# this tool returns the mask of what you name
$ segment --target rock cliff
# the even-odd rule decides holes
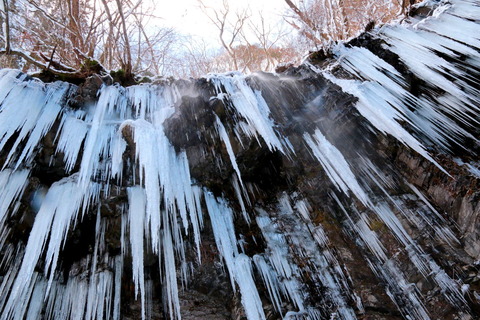
[[[201,79],[162,81],[125,88],[94,75],[79,86],[60,82],[46,84],[14,70],[1,70],[0,81],[0,319],[444,319],[477,319],[480,314],[480,167],[479,150],[480,69],[479,6],[474,0],[429,1],[417,7],[417,14],[404,23],[375,29],[348,42],[334,45],[327,55],[313,54],[305,64],[274,74],[260,73],[244,76],[237,73],[214,75]]]

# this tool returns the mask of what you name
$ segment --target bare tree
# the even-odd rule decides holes
[[[417,0],[402,0],[398,0],[399,6],[400,4],[401,9],[399,14],[402,15],[407,15],[409,11],[411,6],[418,2]],[[401,1],[401,3],[399,2]]]
[[[146,24],[155,25],[161,20],[152,15],[154,3],[147,0],[24,0],[17,0],[14,7],[11,0],[0,0],[0,21],[2,25],[1,36],[2,48],[0,55],[13,55],[21,60],[25,71],[32,69],[48,70],[53,73],[67,76],[82,77],[92,72],[98,72],[103,70],[122,69],[126,77],[131,77],[132,73],[150,71],[154,73],[162,72],[161,63],[169,63],[170,48],[180,40],[173,30],[159,26],[146,28]],[[15,10],[14,20],[10,19],[12,10]],[[9,36],[13,33],[14,37]]]
[[[204,0],[198,0],[201,8],[205,14],[217,28],[219,32],[219,39],[223,47],[233,61],[235,70],[239,69],[237,53],[234,49],[235,45],[239,43],[242,31],[249,17],[249,9],[244,9],[240,11],[232,11],[227,0],[222,0],[222,3],[218,6],[207,6]]]
[[[122,66],[127,76],[130,76],[132,72],[132,65],[131,48],[129,42],[129,35],[127,29],[126,21],[122,6],[121,0],[116,0],[117,7],[122,27],[122,34],[124,41],[124,52],[125,58],[122,59]]]
[[[302,10],[295,4],[290,0],[285,0],[285,1],[293,13],[293,19],[286,19],[287,23],[288,23],[295,29],[304,36],[309,39],[315,44],[321,44],[328,38],[327,34],[322,32],[318,29],[316,21],[310,18],[311,17],[307,14],[307,10]]]
[[[245,72],[247,71],[252,72],[262,70],[273,70],[276,64],[285,61],[282,57],[277,54],[288,45],[286,41],[282,41],[289,32],[285,28],[281,23],[271,25],[265,18],[263,12],[259,12],[253,15],[249,8],[238,10],[234,10],[225,0],[214,2],[210,2],[207,6],[207,0],[198,0],[201,8],[208,18],[217,29],[219,33],[219,42],[226,53],[217,55],[208,61],[211,71],[224,71],[233,69]],[[290,59],[292,55],[286,55],[284,59]],[[295,50],[286,50],[290,53]]]
[[[291,53],[295,51],[291,42],[285,41],[290,31],[286,29],[284,24],[279,21],[274,24],[267,22],[263,13],[264,12],[259,12],[256,19],[249,22],[249,30],[253,34],[256,45],[263,51],[263,58],[261,70],[272,71],[277,64],[291,61],[295,59],[295,57],[286,53]],[[281,50],[286,54],[282,56],[277,55]]]
[[[218,70],[215,65],[215,57],[218,53],[210,48],[208,44],[203,40],[192,37],[188,37],[183,43],[181,59],[182,63],[180,63],[181,68],[179,76],[186,77],[200,77],[212,72],[224,71],[222,70]]]
[[[46,70],[54,74],[72,77],[84,77],[94,72],[120,70],[127,78],[136,73],[160,74],[177,76],[202,75],[211,72],[221,72],[231,69],[243,71],[272,70],[276,64],[295,59],[305,49],[300,44],[308,42],[308,47],[321,48],[333,41],[345,39],[365,30],[365,26],[373,21],[379,23],[408,12],[408,8],[414,0],[285,0],[289,10],[285,17],[287,24],[269,24],[261,12],[253,14],[249,9],[236,9],[228,0],[197,0],[203,11],[218,31],[218,40],[224,52],[214,52],[197,40],[179,35],[174,29],[159,27],[159,18],[153,15],[155,4],[153,0],[0,0],[0,62],[5,66],[21,67],[25,71]],[[288,41],[292,29],[297,30],[302,39]]]
[[[400,14],[405,14],[407,8],[410,4],[415,2],[415,0],[378,0],[374,1],[356,0],[302,0],[298,1],[290,0],[284,0],[289,8],[289,12],[285,16],[285,20],[305,38],[309,40],[313,46],[325,47],[332,41],[344,40],[365,30],[366,26],[373,23],[376,24],[383,23],[396,17]]]

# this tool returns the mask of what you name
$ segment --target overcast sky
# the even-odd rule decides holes
[[[157,2],[156,15],[164,19],[165,26],[173,27],[183,34],[190,34],[194,36],[202,37],[207,41],[213,45],[218,42],[218,30],[212,24],[200,9],[197,0],[162,0]],[[230,0],[229,5],[233,8],[240,8],[249,7],[254,16],[261,10],[266,20],[273,24],[281,19],[280,15],[285,11],[286,5],[283,0]],[[221,4],[222,0],[204,0],[206,5],[212,6]]]

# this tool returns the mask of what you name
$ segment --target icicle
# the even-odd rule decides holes
[[[22,85],[22,81],[23,81],[27,78],[27,74],[23,73],[19,70],[6,69],[2,69],[0,72],[0,99],[2,107],[3,108],[5,98],[9,95],[13,88],[19,85]]]
[[[124,100],[124,97],[120,94],[122,93],[117,87],[111,86],[106,86],[101,89],[100,96],[95,108],[91,122],[91,126],[86,138],[80,167],[79,180],[79,186],[85,190],[91,178],[97,174],[101,164],[100,160],[108,157],[111,153],[109,149],[109,142],[115,134],[116,128],[112,125],[109,126],[105,125],[105,120],[114,113],[114,107],[118,102],[120,100]]]
[[[264,140],[270,150],[278,150],[285,154],[284,146],[285,142],[281,142],[279,136],[274,129],[274,124],[270,116],[270,109],[259,91],[254,90],[247,85],[245,77],[237,74],[232,74],[231,76],[225,75],[218,75],[208,78],[215,86],[217,93],[217,98],[222,100],[226,98],[223,91],[222,87],[224,88],[235,109],[246,121],[247,128],[241,127],[244,134],[250,136],[259,134]]]
[[[347,162],[339,150],[332,145],[323,135],[318,128],[313,136],[304,133],[304,139],[312,150],[315,156],[324,168],[331,181],[341,190],[347,195],[350,189],[364,205],[368,205],[371,203],[368,196],[358,182],[355,176]]]
[[[75,220],[85,196],[78,192],[76,185],[76,175],[73,176],[66,178],[52,185],[47,194],[37,215],[26,246],[22,264],[5,307],[4,314],[11,314],[16,309],[19,302],[27,298],[28,294],[27,289],[31,282],[35,267],[48,241],[48,247],[46,265],[46,272],[49,268],[51,271],[49,288],[51,286],[61,244],[65,241],[67,231],[70,224]],[[68,203],[63,199],[69,199]]]
[[[250,217],[247,211],[246,210],[245,204],[243,200],[242,191],[245,196],[245,197],[249,202],[248,194],[245,189],[240,187],[238,180],[236,176],[235,176],[233,177],[232,178],[232,185],[234,189],[235,193],[235,194],[240,205],[241,210],[244,218],[247,223],[250,223]]]
[[[281,314],[282,312],[281,308],[282,302],[278,280],[277,278],[278,276],[275,272],[267,263],[263,257],[259,255],[255,255],[253,258],[256,267],[259,271],[263,281],[268,291],[271,300],[277,312]]]
[[[170,228],[167,221],[163,221],[166,227],[163,231],[163,245],[164,265],[165,282],[166,284],[164,290],[167,296],[166,303],[169,311],[170,319],[181,319],[180,310],[180,304],[178,296],[178,292],[177,275],[175,263],[174,246],[170,232]],[[164,214],[164,220],[167,220],[167,215]]]
[[[362,116],[366,118],[375,128],[381,132],[390,134],[401,142],[414,150],[445,172],[445,170],[439,166],[428,153],[423,145],[402,127],[396,120],[397,112],[392,108],[380,108],[377,106],[388,106],[387,102],[384,98],[380,98],[376,95],[385,91],[380,84],[376,83],[366,85],[356,80],[349,80],[339,79],[327,74],[323,74],[327,79],[340,86],[344,92],[348,93],[358,98],[358,100],[355,106]]]
[[[27,185],[30,172],[29,170],[14,171],[7,169],[0,172],[0,226],[3,227],[3,223],[8,211],[12,206],[13,202],[21,197]]]
[[[103,310],[107,293],[107,286],[111,289],[112,279],[111,272],[98,272],[97,269],[98,261],[100,257],[99,251],[103,251],[105,230],[105,226],[102,222],[100,211],[100,206],[97,210],[95,232],[96,235],[95,244],[92,257],[92,262],[90,270],[90,277],[88,285],[87,298],[87,302],[85,314],[85,320],[99,319],[103,317]]]
[[[91,273],[89,278],[81,275],[70,277],[65,285],[58,282],[52,284],[51,291],[46,302],[45,311],[45,316],[50,319],[63,320],[101,319],[110,320],[111,308],[110,300],[112,299],[113,285],[112,271],[107,270],[96,271]],[[36,282],[41,286],[43,279]],[[92,267],[96,268],[96,263],[94,260]]]
[[[452,117],[461,119],[467,124],[471,121],[465,114],[457,111],[441,110],[426,99],[413,96],[406,88],[408,88],[407,82],[397,70],[367,49],[355,47],[349,48],[340,45],[335,49],[343,68],[355,75],[370,81],[363,82],[361,86],[376,93],[368,96],[370,103],[397,122],[402,121],[410,124],[416,130],[426,135],[433,141],[448,150],[448,139],[452,139],[459,143],[462,136],[473,138],[473,136],[461,128],[446,116],[443,112],[447,111]],[[425,44],[425,39],[421,36],[421,41]],[[436,46],[442,47],[435,42]]]
[[[63,97],[68,89],[68,85],[59,83],[55,83],[48,86],[48,90],[45,94],[45,88],[40,82],[34,81],[26,81],[19,83],[12,79],[9,80],[16,84],[0,102],[2,102],[2,107],[0,113],[0,149],[4,149],[6,143],[14,134],[18,132],[15,142],[11,149],[3,166],[3,168],[7,167],[15,154],[19,151],[17,149],[23,140],[30,136],[17,162],[16,167],[18,168],[24,159],[30,158],[34,148],[50,128],[57,117],[61,109],[58,103]],[[9,79],[7,76],[1,80]]]
[[[235,291],[235,282],[240,289],[242,300],[242,304],[245,310],[248,320],[252,320],[265,319],[263,308],[253,277],[252,268],[250,258],[245,255],[238,252],[236,236],[234,231],[233,218],[233,214],[230,208],[225,204],[223,200],[217,201],[212,194],[205,192],[205,200],[218,250],[225,261],[226,266],[229,273],[232,287]]]
[[[407,183],[409,187],[419,198],[422,202],[426,204],[430,211],[434,213],[434,218],[440,221],[438,225],[432,221],[433,219],[429,216],[422,214],[422,218],[430,224],[433,225],[436,231],[442,239],[451,245],[452,242],[459,244],[459,241],[451,229],[446,226],[447,222],[441,215],[430,203],[426,198],[413,184]],[[422,213],[422,211],[419,212]]]
[[[205,191],[204,196],[209,216],[211,221],[217,247],[222,257],[224,258],[230,277],[232,288],[235,289],[234,281],[235,281],[234,273],[235,269],[234,262],[234,257],[238,256],[237,241],[234,230],[233,219],[233,214],[231,210],[223,201],[218,202],[211,193]]]
[[[150,231],[152,246],[154,253],[158,252],[159,246],[160,219],[161,215],[160,210],[160,195],[161,197],[158,156],[159,154],[157,147],[158,143],[155,139],[156,132],[151,124],[143,120],[138,120],[134,122],[130,121],[123,123],[119,130],[120,132],[126,125],[131,125],[134,130],[134,135],[137,159],[140,167],[140,182],[145,184],[146,206],[145,216],[146,220],[146,225],[150,225]],[[162,157],[168,159],[168,153]],[[168,206],[173,206],[169,202]]]
[[[410,314],[413,319],[421,320],[430,319],[426,310],[421,300],[414,284],[408,284],[404,278],[403,273],[398,269],[393,260],[389,260],[386,255],[385,250],[375,232],[370,229],[366,223],[367,219],[364,215],[360,215],[359,219],[355,224],[346,209],[336,195],[332,193],[332,197],[337,203],[347,218],[346,223],[349,228],[354,231],[374,255],[377,261],[369,261],[369,265],[376,275],[384,279],[388,284],[387,289],[387,293],[396,304],[399,309],[404,313]]]
[[[435,282],[442,288],[442,292],[448,300],[458,306],[465,305],[465,301],[460,291],[458,284],[449,277],[436,263],[430,256],[426,254],[423,250],[410,236],[402,225],[400,221],[385,203],[379,203],[371,208],[377,215],[380,220],[387,226],[398,240],[402,243],[410,259],[422,275],[426,278],[432,274],[439,275],[434,277]],[[410,187],[430,208],[436,215],[436,217],[440,224],[437,223],[423,214],[422,218],[434,228],[448,244],[452,239],[456,240],[452,232],[448,227],[441,226],[447,224],[440,215],[428,202],[419,191],[412,185],[407,183]],[[396,206],[396,204],[380,183],[379,184],[371,174],[370,176],[387,196],[390,201]],[[398,209],[407,217],[413,215],[411,212],[407,215],[402,208],[397,206]],[[368,165],[370,169],[379,174],[371,162]]]
[[[42,279],[38,279],[35,285],[34,290],[31,296],[30,302],[28,305],[28,311],[26,315],[26,320],[34,320],[41,319],[41,313],[43,305],[45,293],[47,288],[47,282]]]
[[[275,225],[263,210],[257,208],[258,214],[256,220],[261,230],[269,249],[268,258],[274,269],[281,279],[284,279],[280,283],[285,296],[287,296],[296,306],[300,310],[304,310],[304,299],[300,288],[300,284],[297,279],[299,275],[298,267],[288,260],[288,247],[285,237],[277,230]]]
[[[263,309],[262,303],[255,285],[255,283],[253,280],[253,272],[250,258],[243,254],[239,254],[235,259],[235,278],[238,285],[240,289],[242,301],[248,320],[255,320],[266,319]]]
[[[285,194],[279,199],[278,214],[279,221],[282,221],[283,231],[290,244],[296,249],[295,254],[300,255],[313,266],[310,271],[315,278],[319,280],[326,289],[331,302],[336,306],[336,312],[339,319],[350,320],[356,319],[354,313],[347,305],[342,295],[342,287],[347,290],[349,289],[345,276],[338,263],[331,253],[324,247],[322,251],[316,244],[312,236],[313,225],[307,221],[302,223],[301,217],[307,213],[295,212],[292,207],[288,196]],[[295,203],[295,207],[306,209],[306,203],[301,200]]]
[[[50,129],[61,112],[61,104],[60,104],[66,95],[69,85],[57,82],[47,86],[42,111],[38,118],[25,146],[17,161],[15,168],[19,168],[24,161],[30,162],[33,151],[40,141]],[[17,142],[20,142],[21,135],[17,138]],[[15,145],[12,149],[13,150],[17,149]],[[22,130],[27,126],[23,125]],[[6,163],[8,163],[7,159]]]
[[[127,144],[118,131],[114,138],[112,150],[112,161],[111,159],[112,164],[111,173],[112,177],[117,178],[120,184],[122,179],[123,161],[123,155],[127,147]]]
[[[75,166],[83,142],[88,132],[88,124],[84,121],[78,118],[84,115],[81,113],[74,113],[76,114],[64,113],[57,136],[58,137],[58,142],[56,152],[61,152],[64,154],[65,168],[67,172],[70,172]]]
[[[51,271],[47,290],[50,288],[55,272],[61,245],[66,239],[70,224],[75,221],[83,198],[82,194],[78,192],[77,186],[74,180],[77,177],[72,177],[68,181],[61,185],[63,187],[58,191],[50,189],[45,198],[44,203],[47,203],[47,209],[53,209],[55,214],[52,218],[50,235],[49,244],[46,256],[45,272]],[[56,206],[52,208],[48,207],[49,201],[52,201],[52,196],[59,197]],[[38,219],[42,219],[42,210],[45,210],[43,205],[42,205],[35,221]],[[69,199],[69,201],[63,201],[59,199]]]
[[[200,220],[197,202],[192,186],[188,164],[188,160],[184,152],[177,154],[174,148],[170,143],[163,130],[163,121],[172,115],[173,109],[165,106],[153,114],[152,123],[141,119],[133,121],[128,119],[121,125],[119,131],[128,126],[132,128],[136,152],[136,157],[140,167],[140,181],[145,184],[146,200],[146,224],[149,224],[153,251],[158,252],[160,240],[158,235],[161,225],[160,201],[162,194],[165,204],[166,212],[170,217],[171,228],[170,233],[175,244],[178,245],[181,240],[179,232],[176,226],[177,209],[183,222],[184,232],[188,234],[189,221],[192,225],[199,255],[200,231],[199,224]]]
[[[19,250],[19,255],[13,255],[13,250],[11,250],[9,255],[6,249],[6,253],[4,257],[2,257],[2,263],[7,263],[8,261],[10,267],[5,274],[2,279],[0,283],[0,295],[3,297],[7,297],[14,283],[22,262],[23,250]],[[5,306],[7,302],[7,298],[3,299],[0,299],[0,310],[6,311]],[[7,317],[7,314],[4,312],[2,312],[2,320]],[[11,246],[8,248],[13,249]]]
[[[224,143],[231,162],[232,166],[236,173],[242,187],[243,187],[243,182],[241,176],[240,170],[236,162],[236,158],[228,135],[225,128],[222,123],[218,117],[219,116],[215,116],[216,118],[216,124],[217,130],[220,136],[220,137]]]
[[[445,60],[437,55],[428,48],[428,43],[423,38],[421,30],[416,33],[412,32],[408,29],[399,30],[395,28],[385,28],[382,32],[386,40],[390,45],[389,50],[397,54],[400,58],[418,77],[426,80],[429,84],[434,85],[450,94],[461,101],[469,101],[469,95],[462,91],[457,84],[447,79],[443,74],[446,70],[449,75],[458,78],[464,73]],[[413,53],[415,59],[411,59]],[[409,53],[408,57],[406,54],[407,50]]]
[[[129,210],[130,238],[132,258],[132,262],[133,280],[135,284],[135,296],[137,297],[140,290],[142,310],[142,319],[145,319],[145,288],[144,265],[143,259],[144,255],[144,233],[145,225],[144,223],[146,203],[146,197],[143,188],[137,186],[128,188]]]
[[[120,255],[115,258],[114,266],[115,266],[114,292],[113,309],[113,320],[120,320],[121,298],[122,272],[123,274],[123,255]]]
[[[201,189],[192,185],[191,192],[187,194],[187,200],[190,216],[190,221],[192,225],[194,237],[195,244],[197,253],[198,262],[201,262],[201,258],[200,241],[201,243],[200,234],[202,227],[203,229],[203,224],[202,209],[200,203],[201,194]]]

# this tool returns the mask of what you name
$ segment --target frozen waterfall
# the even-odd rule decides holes
[[[311,61],[278,74],[261,73],[247,76],[236,73],[209,76],[204,79],[153,83],[133,86],[101,85],[93,101],[75,107],[71,102],[80,87],[62,82],[44,83],[15,70],[0,70],[0,320],[43,319],[241,319],[412,319],[475,319],[480,317],[480,157],[480,2],[473,0],[426,1],[417,7],[421,13],[400,24],[382,26],[348,42],[334,45],[326,61]]]

